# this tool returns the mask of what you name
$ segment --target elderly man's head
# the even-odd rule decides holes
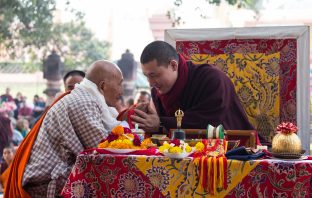
[[[93,63],[86,73],[86,78],[96,84],[100,92],[104,97],[108,106],[115,107],[115,106],[119,99],[122,95],[123,92],[122,87],[123,77],[121,72],[117,65],[108,61],[104,60],[100,60]]]

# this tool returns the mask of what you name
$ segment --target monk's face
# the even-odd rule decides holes
[[[156,88],[160,94],[165,94],[169,92],[177,80],[178,74],[177,75],[178,66],[177,62],[175,60],[171,60],[168,64],[169,65],[159,65],[158,66],[156,58],[154,60],[142,65],[142,69],[143,73],[147,78],[149,82],[150,86]]]
[[[123,93],[122,83],[123,81],[123,77],[120,71],[118,71],[114,74],[113,74],[109,81],[106,81],[103,87],[103,91],[104,97],[108,106],[113,107],[115,107],[118,101],[121,97]]]
[[[80,83],[83,79],[83,77],[79,75],[72,75],[74,76],[69,76],[64,83],[65,87],[65,91],[69,91],[74,89],[75,85],[75,84]]]

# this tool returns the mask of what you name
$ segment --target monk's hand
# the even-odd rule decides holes
[[[135,113],[135,115],[132,115],[131,118],[135,125],[136,122],[139,126],[139,128],[143,129],[146,133],[157,132],[159,128],[160,122],[159,118],[155,110],[153,110],[148,104],[147,113],[138,109],[134,109]]]

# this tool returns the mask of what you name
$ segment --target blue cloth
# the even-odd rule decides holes
[[[14,145],[17,146],[20,144],[24,137],[23,136],[18,130],[14,129],[13,131],[13,135],[12,140]]]
[[[261,158],[265,156],[266,155],[265,153],[261,151],[256,153],[249,153],[246,149],[245,147],[239,147],[234,149],[233,149],[227,152],[225,155],[227,159],[234,159],[244,161],[253,160]]]

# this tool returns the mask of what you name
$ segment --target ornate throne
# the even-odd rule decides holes
[[[310,99],[309,86],[309,26],[293,26],[291,27],[265,27],[243,28],[201,29],[173,29],[165,31],[165,41],[176,47],[177,51],[183,55],[186,59],[198,63],[205,63],[212,64],[218,67],[228,75],[234,84],[235,88],[250,121],[259,133],[271,142],[276,126],[281,122],[286,121],[290,121],[296,124],[299,128],[299,135],[302,141],[303,148],[309,151],[310,131],[310,112],[309,103]]]

